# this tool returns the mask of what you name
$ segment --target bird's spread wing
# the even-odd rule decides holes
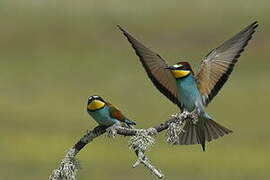
[[[109,110],[110,116],[120,121],[124,121],[126,118],[121,112],[121,111],[110,103],[108,102],[106,102],[106,103],[109,108]]]
[[[139,58],[142,64],[146,71],[148,76],[159,91],[162,93],[169,99],[180,107],[181,106],[180,104],[178,92],[176,84],[176,81],[171,72],[163,68],[168,67],[168,66],[165,61],[161,56],[156,53],[155,53],[141,43],[137,40],[130,34],[122,28],[123,27],[118,26],[119,28],[123,33],[131,44]]]
[[[222,45],[214,49],[206,56],[202,62],[199,70],[196,76],[197,81],[199,90],[202,96],[205,107],[210,102],[223,86],[227,80],[233,69],[235,64],[236,64],[237,60],[240,56],[241,52],[243,52],[245,47],[248,43],[248,42],[252,37],[252,35],[255,31],[255,29],[258,25],[256,21],[245,28],[229,40],[225,41]]]

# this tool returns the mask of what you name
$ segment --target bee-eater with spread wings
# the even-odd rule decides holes
[[[197,122],[189,121],[185,122],[184,131],[179,136],[179,140],[176,144],[184,145],[193,144],[200,144],[205,152],[205,141],[210,141],[216,139],[232,132],[232,131],[216,123],[205,111],[206,107],[217,94],[227,80],[233,69],[238,59],[251,38],[258,24],[255,22],[245,28],[230,39],[226,41],[218,47],[212,50],[202,61],[198,73],[194,74],[189,63],[187,62],[180,62],[172,66],[168,66],[165,60],[158,54],[154,52],[141,43],[125,30],[122,27],[118,26],[131,44],[139,58],[148,76],[159,91],[174,103],[183,111],[191,112],[196,109],[199,111],[199,117]]]

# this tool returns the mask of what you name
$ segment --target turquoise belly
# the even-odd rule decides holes
[[[119,121],[115,119],[110,117],[109,110],[109,109],[106,105],[105,107],[99,110],[93,111],[88,111],[89,115],[91,115],[98,124],[101,125],[109,126],[115,124],[113,123],[118,123]]]
[[[195,80],[191,74],[186,77],[178,79],[177,80],[177,85],[179,92],[179,96],[182,107],[186,110],[190,112],[194,110],[197,107],[204,111],[204,105],[203,107],[201,96],[198,90],[196,81]]]

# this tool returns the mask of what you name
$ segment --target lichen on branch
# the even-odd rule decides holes
[[[126,136],[131,136],[129,143],[130,148],[134,150],[134,151],[137,156],[137,161],[133,165],[134,168],[138,166],[139,164],[143,164],[152,174],[159,178],[163,178],[164,174],[153,166],[148,158],[146,157],[145,152],[153,145],[155,141],[154,136],[163,131],[168,129],[167,134],[167,142],[171,143],[173,144],[179,137],[180,133],[183,133],[184,131],[183,127],[187,119],[197,120],[197,113],[196,109],[195,111],[190,113],[188,112],[178,113],[171,116],[169,120],[154,127],[146,129],[127,128],[120,126],[110,126],[112,127],[104,126],[96,126],[93,130],[87,131],[85,135],[70,149],[68,151],[64,159],[60,162],[59,167],[54,170],[53,171],[48,180],[76,180],[76,176],[79,168],[79,162],[75,157],[86,144],[90,143],[94,139],[98,137],[106,132],[111,136],[115,137],[116,134]]]

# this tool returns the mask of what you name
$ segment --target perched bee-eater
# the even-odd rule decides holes
[[[94,96],[96,95],[89,97],[87,107],[87,111],[94,119],[99,125],[108,126],[110,126],[116,123],[120,125],[122,125],[122,124],[128,127],[130,127],[130,125],[136,125],[136,123],[126,118],[121,112],[121,111],[110,103],[103,100],[100,96]]]
[[[191,112],[196,109],[199,113],[198,121],[185,121],[184,130],[179,136],[179,141],[174,144],[186,145],[191,144],[201,144],[204,152],[205,148],[205,141],[209,141],[216,139],[232,132],[232,131],[216,123],[205,111],[206,107],[217,94],[227,80],[232,71],[237,60],[255,31],[255,29],[258,25],[256,21],[245,28],[230,39],[226,41],[218,47],[214,49],[202,60],[201,65],[197,74],[194,74],[189,63],[187,62],[180,62],[172,66],[168,66],[164,59],[158,54],[152,51],[137,40],[130,34],[122,28],[118,26],[131,44],[145,69],[148,76],[159,91],[174,103],[183,111]]]

